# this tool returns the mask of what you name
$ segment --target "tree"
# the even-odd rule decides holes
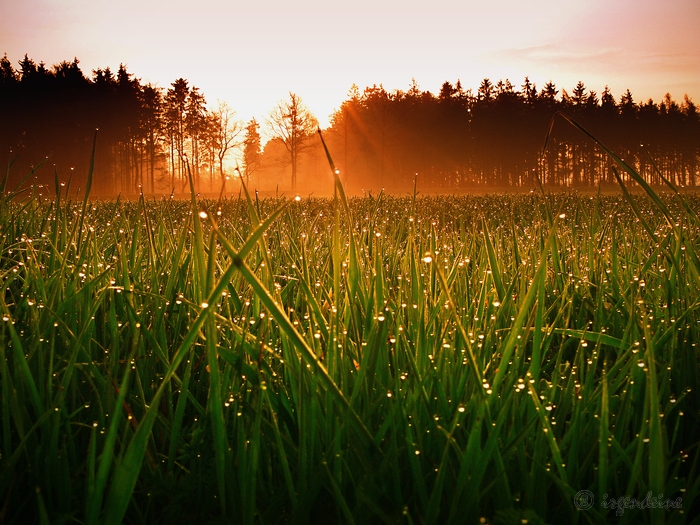
[[[362,132],[368,134],[362,137],[362,149],[367,152],[369,172],[364,182],[368,188],[374,187],[381,190],[385,185],[385,177],[390,167],[390,158],[394,145],[400,142],[397,137],[401,130],[397,118],[397,102],[403,97],[398,91],[390,95],[381,84],[365,88],[360,101]]]
[[[116,132],[119,143],[118,151],[121,158],[119,164],[121,168],[119,181],[121,190],[129,193],[137,191],[138,187],[143,184],[138,152],[142,137],[139,119],[139,113],[141,105],[140,98],[141,87],[140,82],[129,73],[124,65],[120,64],[116,77],[116,109],[120,112],[116,122]]]
[[[214,141],[220,176],[223,184],[225,177],[223,166],[223,161],[230,150],[241,144],[235,141],[240,135],[243,130],[241,121],[235,120],[235,112],[230,108],[226,102],[219,101],[217,109],[213,113],[213,121]]]
[[[621,97],[619,106],[621,111],[623,115],[634,115],[637,110],[636,106],[634,102],[632,94],[628,88],[625,93]]]
[[[207,117],[206,100],[197,87],[192,86],[187,100],[186,113],[186,131],[189,136],[191,148],[191,165],[196,186],[199,187],[200,179],[200,168],[201,164],[200,143],[206,133],[207,123]]]
[[[454,96],[457,92],[456,88],[448,81],[446,81],[442,84],[438,98],[443,101],[448,100]]]
[[[479,87],[477,92],[478,100],[482,100],[488,102],[493,98],[494,94],[494,87],[489,78],[485,78],[481,83]]]
[[[260,165],[262,157],[261,142],[261,138],[258,131],[259,125],[254,117],[247,123],[245,130],[245,136],[243,142],[243,159],[246,182],[249,182],[249,176],[258,169]]]
[[[315,132],[318,127],[318,121],[305,106],[298,95],[290,92],[289,99],[280,101],[271,112],[267,122],[273,138],[281,138],[289,154],[289,161],[292,171],[291,181],[292,191],[296,192],[297,182],[297,172],[299,155],[309,147],[310,143],[309,139]]]
[[[38,73],[38,69],[36,63],[25,54],[24,58],[19,62],[20,68],[20,77],[22,82],[26,83],[31,81],[34,76]],[[44,69],[42,64],[42,69]]]
[[[586,87],[582,81],[578,81],[577,85],[575,87],[572,92],[571,100],[575,106],[580,106],[584,105],[587,99],[586,92]]]
[[[160,89],[149,84],[143,87],[141,94],[141,127],[144,131],[149,167],[148,178],[150,185],[150,191],[155,193],[155,176],[156,158],[162,125],[163,97]]]
[[[543,89],[541,90],[539,95],[540,99],[544,101],[546,106],[554,106],[556,103],[556,96],[558,92],[555,85],[552,81],[548,81],[545,85]]]
[[[506,97],[514,94],[514,89],[511,82],[507,78],[506,81],[499,80],[495,88],[496,94],[500,99],[504,94]]]
[[[17,78],[18,76],[6,54],[0,61],[0,85],[12,84],[16,84],[18,79]]]
[[[357,85],[353,84],[348,93],[349,98],[342,103],[340,107],[331,117],[331,127],[332,131],[337,132],[338,148],[342,148],[343,153],[341,174],[343,183],[347,190],[348,176],[350,172],[350,162],[356,155],[353,156],[349,153],[352,147],[352,140],[354,137],[357,143],[356,134],[357,123],[361,109],[361,104],[360,99],[361,95]]]
[[[523,85],[521,87],[521,92],[523,97],[527,104],[532,105],[537,97],[537,90],[535,84],[531,83],[528,76],[525,76]]]
[[[170,147],[171,175],[171,184],[174,188],[176,178],[180,177],[184,180],[185,176],[183,155],[185,154],[184,146],[187,103],[190,89],[186,80],[181,77],[171,84],[171,88],[166,93],[164,101],[164,113],[166,133]]]

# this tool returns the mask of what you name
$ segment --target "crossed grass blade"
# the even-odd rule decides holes
[[[621,158],[579,123],[571,117],[560,111],[553,115],[550,123],[550,127],[546,136],[542,152],[544,154],[549,138],[552,133],[555,120],[557,116],[561,117],[572,125],[593,141],[622,169],[628,174],[633,181],[640,185],[653,202],[657,208],[663,215],[668,224],[671,228],[675,228],[675,223],[667,206],[649,184],[636,170]]]
[[[128,445],[121,461],[115,468],[103,513],[101,518],[109,525],[121,523],[129,504],[143,461],[153,425],[158,414],[160,401],[181,362],[189,352],[192,345],[200,335],[200,331],[212,313],[209,308],[200,308],[198,315],[191,324],[174,354],[157,390],[152,399],[146,412]],[[237,254],[238,257],[245,257],[252,249],[272,223],[283,212],[284,206],[280,206],[269,218],[257,227]],[[228,286],[238,268],[235,262],[230,265],[217,282],[205,302],[214,305],[223,292]]]
[[[243,276],[273,318],[288,337],[294,346],[300,353],[306,362],[311,365],[317,374],[322,385],[331,392],[336,402],[348,412],[350,419],[357,428],[361,436],[373,443],[373,438],[359,416],[352,408],[347,399],[329,375],[325,367],[303,337],[298,333],[282,308],[272,296],[255,274],[248,266],[244,259],[241,251],[237,252],[220,232],[217,227],[213,226],[214,231],[219,235],[219,239],[222,245],[232,259],[232,264]]]
[[[492,393],[490,396],[489,403],[493,403],[498,396],[498,389],[509,369],[509,363],[515,350],[518,345],[522,346],[524,342],[519,340],[524,330],[540,288],[544,286],[544,281],[547,269],[547,259],[550,249],[555,243],[557,231],[556,228],[558,219],[554,219],[545,248],[540,255],[537,269],[529,288],[522,302],[519,306],[517,314],[501,351],[501,357],[492,384]]]

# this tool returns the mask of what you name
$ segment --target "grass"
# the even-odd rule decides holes
[[[593,523],[686,523],[698,518],[698,420],[700,304],[698,198],[678,192],[587,196],[572,193],[449,197],[391,196],[348,198],[338,183],[336,199],[256,199],[243,192],[239,198],[92,202],[56,180],[56,198],[47,200],[34,193],[15,194],[4,187],[0,208],[0,333],[0,523],[234,522],[239,523]],[[625,496],[642,502],[649,492],[666,500],[682,499],[682,509],[628,509],[620,516],[600,503]],[[596,503],[586,511],[576,507],[578,491],[591,491]]]

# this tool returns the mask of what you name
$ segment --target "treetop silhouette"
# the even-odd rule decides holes
[[[354,85],[331,119],[325,137],[341,171],[341,178],[350,192],[384,189],[401,192],[410,190],[417,175],[422,190],[467,190],[471,188],[533,186],[536,173],[547,186],[570,187],[614,183],[610,160],[574,129],[557,128],[542,158],[541,149],[552,115],[559,110],[570,114],[637,169],[649,183],[658,184],[662,175],[679,185],[697,185],[700,174],[700,116],[696,105],[686,96],[678,103],[667,93],[659,103],[650,100],[638,103],[629,89],[616,98],[607,86],[599,95],[580,81],[569,92],[548,81],[540,90],[527,76],[518,89],[508,80],[483,79],[475,94],[460,83],[443,82],[437,95],[421,90],[414,78],[407,90],[388,91],[380,84],[360,89]],[[110,68],[96,69],[89,78],[82,72],[77,58],[48,67],[25,55],[15,68],[5,54],[0,60],[0,145],[14,160],[13,174],[18,178],[47,157],[61,179],[85,180],[94,131],[98,127],[94,192],[105,195],[169,191],[182,189],[190,171],[200,191],[217,191],[228,174],[237,175],[230,167],[237,157],[248,177],[255,172],[255,183],[262,189],[318,189],[328,179],[315,133],[318,123],[295,92],[275,106],[265,122],[270,140],[263,146],[256,119],[244,126],[226,103],[209,110],[204,93],[181,77],[165,89],[142,83],[121,64],[115,74]],[[50,183],[55,175],[51,168],[38,171],[33,183]]]

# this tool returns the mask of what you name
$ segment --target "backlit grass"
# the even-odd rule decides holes
[[[0,203],[0,413],[0,523],[88,523],[221,522],[254,523],[510,523],[687,522],[698,497],[698,422],[700,304],[698,199],[694,196],[540,194],[449,197],[380,196],[347,200],[340,190],[337,199],[257,199],[246,196],[216,200],[141,199],[133,202],[91,202],[57,182],[57,199],[6,193]],[[600,504],[605,497],[644,499],[648,493],[682,503],[682,509],[627,510],[620,518]],[[590,490],[596,501],[590,510],[577,510],[575,495]]]

